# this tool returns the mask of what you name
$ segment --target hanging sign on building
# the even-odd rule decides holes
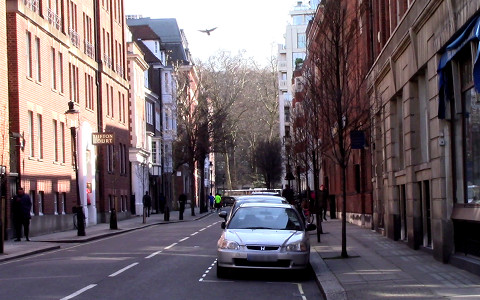
[[[109,145],[114,144],[114,139],[115,137],[114,133],[92,133],[92,143],[95,145]]]

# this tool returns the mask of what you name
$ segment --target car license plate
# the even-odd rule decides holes
[[[277,261],[277,256],[272,254],[249,254],[247,255],[247,259],[248,261],[263,262],[272,262]]]

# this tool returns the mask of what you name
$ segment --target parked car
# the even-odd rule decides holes
[[[288,204],[288,202],[284,197],[269,195],[243,195],[241,196],[236,196],[232,198],[234,198],[234,202],[230,211],[226,214],[222,214],[222,212],[219,213],[223,215],[224,215],[225,220],[229,220],[231,216],[240,205],[240,204],[249,202],[252,203],[256,202],[259,203],[283,203]]]
[[[234,204],[235,200],[235,198],[231,196],[223,196],[222,199],[222,206],[232,206]]]
[[[242,203],[228,221],[222,222],[223,233],[217,243],[217,277],[224,277],[230,268],[276,269],[301,270],[308,267],[310,253],[310,245],[308,231],[317,229],[314,224],[305,225],[298,212],[292,205],[281,203],[252,202],[250,203]]]

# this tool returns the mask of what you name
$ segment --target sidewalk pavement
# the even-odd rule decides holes
[[[340,258],[342,241],[341,236],[341,220],[329,220],[322,223],[323,234],[321,234],[321,243],[317,242],[316,232],[311,235],[312,252],[311,257],[311,264],[317,276],[317,281],[327,300],[348,299],[352,300],[395,299],[463,299],[480,299],[480,277],[464,270],[435,260],[431,254],[424,251],[411,249],[404,242],[391,240],[374,231],[347,223],[347,253],[350,257],[346,259]]]
[[[179,220],[179,211],[171,211],[169,221],[164,221],[164,214],[152,214],[146,219],[146,223],[143,223],[143,216],[134,216],[125,220],[118,220],[117,225],[118,229],[110,229],[110,223],[102,223],[86,227],[86,236],[77,236],[77,230],[75,229],[30,237],[31,242],[27,242],[24,238],[19,242],[15,242],[13,238],[4,242],[4,254],[0,253],[0,263],[6,261],[43,252],[59,249],[63,243],[82,243],[114,235],[155,225],[162,224],[197,220],[210,214],[210,212],[200,214],[198,206],[195,209],[195,216],[192,216],[190,207],[185,209],[183,220]]]

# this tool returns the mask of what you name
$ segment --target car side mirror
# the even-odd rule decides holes
[[[308,223],[306,227],[306,231],[312,231],[317,229],[317,226],[315,224],[309,223]]]
[[[221,224],[221,228],[224,229],[226,228],[226,222],[222,222]]]
[[[227,216],[227,212],[226,211],[222,211],[219,213],[219,217],[224,218],[226,221]]]

